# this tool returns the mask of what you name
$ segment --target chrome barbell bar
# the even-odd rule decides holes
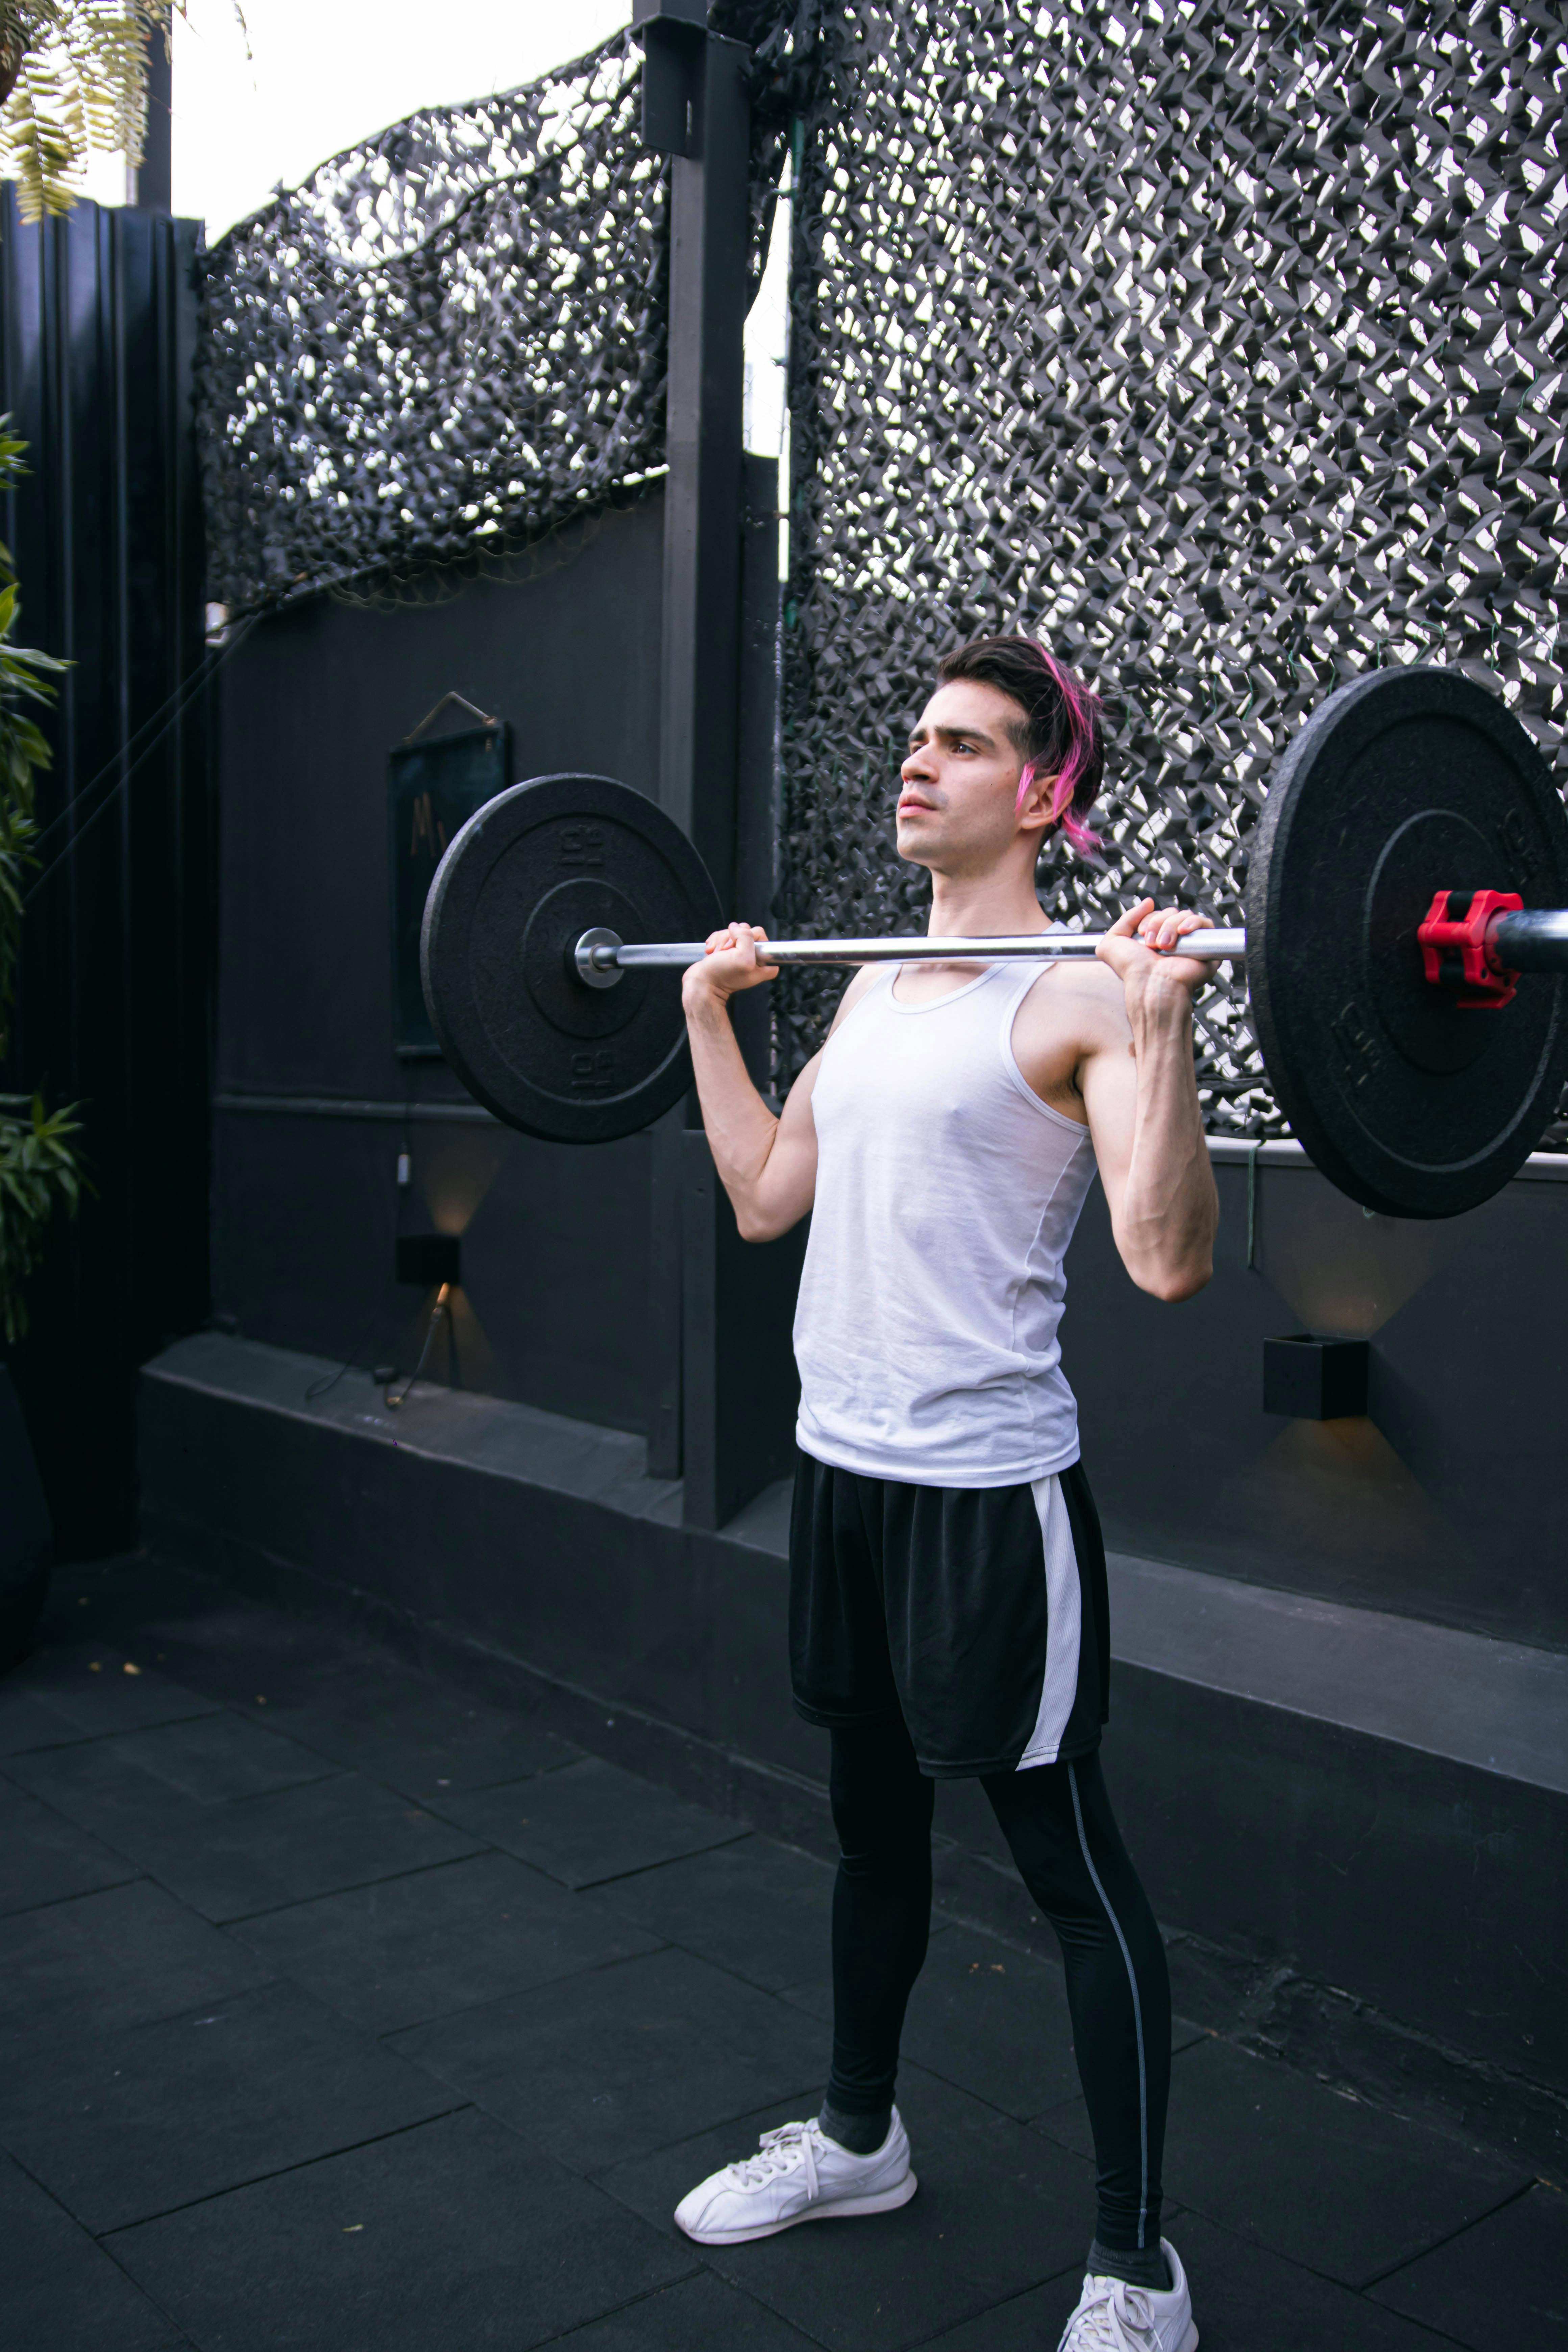
[[[852,966],[893,961],[959,961],[970,963],[1093,958],[1107,934],[1055,930],[1024,935],[973,937],[911,936],[872,939],[779,940],[758,942],[758,961],[778,967],[822,965]],[[573,952],[576,970],[584,983],[600,989],[614,986],[626,970],[681,969],[705,960],[704,941],[627,943],[607,928],[594,928],[581,935]],[[1568,971],[1568,909],[1510,912],[1496,919],[1489,936],[1500,961],[1518,972]],[[1178,951],[1203,961],[1244,961],[1247,950],[1245,929],[1215,928],[1184,934]]]
[[[991,962],[1092,958],[1105,934],[1055,931],[1029,935],[943,938],[921,936],[873,939],[782,940],[758,942],[758,961],[777,966],[858,965],[892,961],[936,961]],[[585,931],[576,943],[574,959],[580,976],[591,986],[612,986],[627,969],[680,969],[705,960],[705,942],[626,943],[606,929]],[[1209,960],[1240,959],[1246,953],[1245,931],[1215,929],[1184,935],[1182,951]]]

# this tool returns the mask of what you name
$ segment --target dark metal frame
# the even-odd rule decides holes
[[[723,903],[766,912],[776,859],[777,466],[742,455],[743,329],[752,290],[751,57],[743,45],[708,31],[700,0],[638,0],[634,26],[645,44],[644,138],[670,156],[669,335],[659,799],[703,854]],[[760,1252],[741,1245],[692,1106],[656,1131],[653,1234],[657,1375],[649,1465],[659,1475],[682,1474],[686,1523],[713,1528],[787,1465],[792,1367],[785,1340],[800,1244],[798,1237]],[[753,1076],[771,1084],[771,1040],[766,1006],[755,1005],[738,1024]],[[730,1345],[740,1331],[753,1339],[738,1362]]]
[[[0,528],[21,576],[24,636],[73,664],[47,726],[56,756],[37,795],[47,869],[36,877],[25,922],[16,1029],[0,1089],[41,1090],[49,1105],[79,1104],[87,1193],[74,1222],[57,1210],[38,1277],[29,1290],[30,1332],[12,1358],[65,1557],[93,1556],[133,1542],[137,1488],[132,1374],[163,1343],[203,1322],[208,1308],[207,1220],[216,846],[210,765],[208,655],[202,634],[204,541],[190,407],[199,224],[138,208],[102,209],[88,201],[36,227],[21,223],[10,187],[0,193],[0,400],[27,444],[28,475],[9,493]]]

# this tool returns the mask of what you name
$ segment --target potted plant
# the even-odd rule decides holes
[[[11,641],[18,613],[18,590],[8,551],[0,545],[0,1061],[9,1049],[10,1017],[16,996],[26,877],[37,862],[34,792],[36,772],[50,763],[49,748],[29,709],[54,700],[52,679],[67,665]],[[76,1209],[81,1181],[70,1139],[78,1129],[69,1109],[46,1112],[40,1095],[0,1094],[0,1349],[15,1346],[27,1325],[24,1288],[40,1253],[44,1227],[57,1205]],[[15,1663],[29,1644],[47,1587],[51,1536],[42,1486],[9,1370],[0,1360],[0,1672]],[[24,445],[10,433],[10,417],[0,416],[0,495],[21,474]]]

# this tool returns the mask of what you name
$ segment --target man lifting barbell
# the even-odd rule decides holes
[[[765,1239],[816,1208],[795,1330],[802,1378],[800,1472],[792,1542],[792,1649],[797,1704],[832,1734],[831,1796],[844,1849],[834,1910],[835,2037],[825,2108],[695,2189],[677,2215],[693,2237],[723,2242],[903,2203],[915,2185],[892,2096],[902,2011],[926,1948],[932,1780],[980,1777],[1027,1884],[1060,1936],[1100,2177],[1098,2230],[1063,2352],[1186,2352],[1196,2344],[1185,2277],[1157,2228],[1170,2003],[1159,1935],[1113,1824],[1097,1762],[1108,1651],[1103,1559],[1057,1346],[1063,1253],[1098,1160],[1123,1260],[1142,1287],[1174,1300],[1206,1279],[1215,1213],[1190,1051],[1190,995],[1215,959],[1246,956],[1251,1013],[1275,1097],[1316,1165],[1365,1207],[1394,1216],[1451,1216],[1489,1197],[1520,1167],[1557,1108],[1568,1071],[1568,824],[1560,793],[1527,731],[1494,693],[1452,668],[1387,669],[1342,686],[1306,722],[1273,777],[1247,857],[1245,934],[1142,905],[1102,937],[1047,931],[1031,881],[1040,839],[1084,826],[1101,759],[1094,699],[1027,639],[986,640],[949,658],[905,764],[898,846],[933,875],[931,930],[924,940],[773,941],[745,924],[719,927],[712,885],[689,841],[650,799],[603,777],[545,777],[498,794],[452,841],[430,889],[421,938],[425,995],[447,1061],[481,1102],[527,1133],[584,1143],[632,1133],[681,1099],[694,1061],[710,1145],[744,1233]],[[724,1004],[782,963],[860,964],[826,1040],[776,1120],[745,1075]],[[690,1056],[666,971],[683,969]]]
[[[929,1937],[933,1781],[980,1779],[1031,1896],[1057,1929],[1099,2170],[1099,2213],[1084,2289],[1063,2343],[1186,2352],[1197,2342],[1182,2265],[1160,2234],[1161,2162],[1170,2066],[1170,1990],[1159,1928],[1117,1832],[1098,1759],[1109,1667],[1105,1561],[1058,1344],[1065,1251],[1098,1167],[1122,1262],[1142,1289],[1178,1302],[1207,1282],[1219,1210],[1200,1116],[1192,1046],[1192,992],[1213,969],[1176,945],[1200,919],[1142,905],[1121,919],[1089,963],[1054,961],[1034,878],[1044,839],[1059,829],[1081,847],[1103,768],[1098,701],[1027,637],[983,639],[949,656],[910,742],[897,813],[898,854],[931,873],[931,932],[944,937],[1039,934],[1037,961],[871,965],[849,982],[826,1037],[775,1118],[748,1077],[728,1014],[731,998],[772,976],[745,922],[714,932],[683,987],[703,1125],[743,1237],[765,1242],[813,1214],[794,1335],[802,1386],[792,1539],[791,1664],[796,1709],[830,1732],[832,1807],[843,1851],[833,1904],[833,2061],[821,2116],[766,2135],[757,2154],[706,2179],[677,2209],[679,2226],[702,2243],[752,2239],[808,2220],[888,2210],[914,2193],[909,2141],[892,2100],[903,2015]]]

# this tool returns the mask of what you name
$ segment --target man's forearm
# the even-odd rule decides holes
[[[1155,1295],[1172,1300],[1190,1297],[1210,1278],[1217,1219],[1217,1197],[1202,1125],[1194,1072],[1191,1001],[1184,989],[1149,989],[1129,1010],[1138,1074],[1132,1148],[1118,1219],[1120,1250],[1135,1281]]]
[[[768,1108],[746,1069],[730,1016],[727,1001],[707,991],[685,1006],[694,1071],[706,1133],[717,1171],[735,1208],[742,1234],[755,1220],[756,1189],[766,1168],[778,1130],[779,1119]]]

